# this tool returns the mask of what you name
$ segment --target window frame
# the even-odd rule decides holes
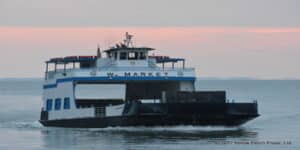
[[[117,60],[118,58],[118,52],[114,52],[113,55],[114,55],[114,59]]]
[[[138,58],[138,52],[131,51],[133,52],[128,52],[128,60],[137,60]],[[132,58],[131,55],[131,54],[134,54]]]
[[[128,56],[127,58],[128,54],[127,52],[120,52],[119,60],[127,60]]]
[[[56,98],[55,101],[54,110],[60,110],[61,108],[61,98]]]
[[[63,109],[70,109],[71,108],[70,105],[70,98],[69,97],[65,97],[63,103]]]
[[[146,58],[146,53],[144,52],[140,52],[139,55],[139,59],[141,60],[145,60]]]
[[[47,99],[46,102],[46,111],[51,111],[53,107],[53,100],[51,99]]]

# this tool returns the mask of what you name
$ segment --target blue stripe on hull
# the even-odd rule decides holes
[[[193,81],[197,78],[193,77],[72,77],[70,78],[57,79],[55,84],[48,84],[43,86],[43,89],[56,88],[58,83],[68,82],[79,81]]]

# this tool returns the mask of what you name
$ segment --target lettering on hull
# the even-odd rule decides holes
[[[124,74],[122,74],[126,77],[168,77],[168,72],[124,72]],[[107,75],[108,77],[112,77],[117,76],[119,75],[112,72],[108,72]],[[183,72],[180,72],[179,74],[179,71],[177,75],[179,76],[183,76]]]

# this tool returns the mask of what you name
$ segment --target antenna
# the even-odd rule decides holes
[[[133,35],[128,34],[128,32],[125,33],[125,38],[124,43],[126,47],[129,47],[131,45],[133,47],[132,39]]]
[[[97,46],[97,58],[101,58],[101,53],[99,43]]]

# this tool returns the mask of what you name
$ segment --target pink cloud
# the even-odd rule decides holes
[[[251,64],[253,59],[261,57],[260,65],[264,63],[264,60],[271,59],[273,55],[279,56],[283,55],[286,59],[299,54],[300,44],[300,28],[257,28],[213,27],[155,27],[151,28],[145,27],[89,27],[85,28],[65,27],[54,28],[30,27],[0,27],[0,50],[5,53],[0,60],[0,67],[4,68],[9,65],[11,66],[5,76],[35,76],[38,71],[40,76],[43,66],[42,62],[52,57],[71,55],[87,55],[94,54],[98,43],[102,49],[113,45],[117,42],[121,42],[126,31],[134,35],[134,43],[138,46],[149,46],[158,49],[156,53],[178,57],[186,57],[194,66],[203,68],[205,63],[209,66],[212,60],[216,64],[224,62],[230,59],[249,58],[249,62],[244,62],[244,65]],[[23,62],[24,68],[20,68],[19,64],[10,61],[12,57]],[[214,66],[205,69],[208,75],[220,74],[212,71],[210,73],[211,68],[221,69]],[[237,66],[230,71],[237,76],[241,73]],[[241,67],[244,60],[239,60]],[[278,61],[270,60],[274,64]],[[34,70],[25,70],[30,67]],[[243,76],[247,76],[247,70]],[[200,61],[205,58],[205,62]],[[237,62],[232,61],[232,65]],[[250,70],[249,76],[252,75]],[[286,65],[290,64],[287,61]]]

